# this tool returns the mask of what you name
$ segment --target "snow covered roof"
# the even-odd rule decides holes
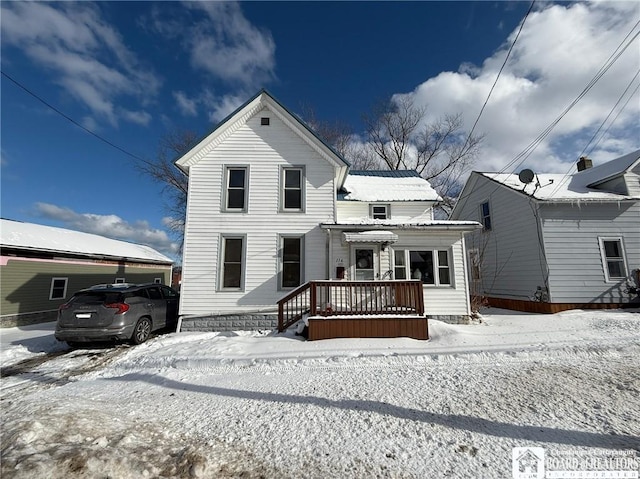
[[[343,186],[344,194],[340,195],[339,199],[349,201],[377,202],[390,201],[438,201],[442,199],[428,182],[415,171],[411,170],[395,170],[391,171],[385,170],[354,170],[349,172]]]
[[[97,235],[59,228],[4,219],[0,219],[0,243],[3,248],[12,248],[24,250],[79,254],[93,257],[97,256],[157,263],[172,264],[173,260],[153,249],[147,246],[112,239]]]
[[[445,230],[471,231],[483,226],[476,221],[456,220],[433,220],[429,219],[425,216],[419,216],[406,220],[381,220],[366,218],[347,218],[337,223],[325,223],[321,224],[321,228],[328,229],[372,230],[376,229],[409,230],[422,230],[426,229]]]
[[[510,188],[524,193],[540,200],[553,201],[618,201],[628,199],[640,199],[640,197],[626,195],[593,188],[599,184],[625,173],[640,160],[640,149],[634,152],[603,164],[571,175],[536,173],[534,180],[528,184],[521,182],[517,174],[497,173],[478,173]]]

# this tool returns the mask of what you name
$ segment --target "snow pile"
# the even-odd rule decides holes
[[[61,355],[24,374],[2,378],[2,477],[119,477],[229,477],[308,478],[397,477],[510,478],[512,447],[544,447],[548,456],[600,457],[614,451],[638,457],[640,425],[640,313],[618,311],[573,311],[552,315],[531,315],[489,310],[479,325],[453,325],[430,321],[431,341],[405,339],[342,339],[306,342],[290,334],[258,333],[187,333],[159,336],[140,346],[80,350]]]

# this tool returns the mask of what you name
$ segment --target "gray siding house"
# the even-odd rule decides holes
[[[3,219],[0,222],[0,328],[55,320],[59,306],[66,302],[75,291],[97,284],[124,283],[150,283],[171,284],[172,260],[149,247],[71,230]]]
[[[277,301],[313,280],[368,281],[420,278],[424,284],[425,313],[432,316],[467,316],[470,312],[463,235],[481,226],[475,221],[435,221],[432,212],[433,205],[440,199],[428,182],[412,171],[378,172],[350,171],[350,165],[320,139],[309,127],[263,90],[233,113],[189,151],[176,161],[176,165],[190,177],[185,228],[180,314],[182,330],[218,330],[268,328],[275,327]]]
[[[640,150],[594,167],[591,160],[582,157],[578,164],[578,171],[570,175],[552,174],[536,174],[528,170],[518,175],[472,172],[451,215],[452,219],[478,220],[483,224],[483,229],[465,237],[473,295],[486,299],[491,305],[526,311],[554,312],[566,309],[620,307],[638,302],[640,255]]]

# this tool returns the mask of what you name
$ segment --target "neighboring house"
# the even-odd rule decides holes
[[[226,119],[175,163],[190,177],[185,230],[180,313],[182,318],[182,329],[238,329],[269,328],[275,325],[274,311],[278,301],[312,280],[350,280],[409,279],[415,276],[424,281],[423,295],[426,315],[465,317],[470,311],[462,235],[480,226],[476,221],[433,221],[432,207],[440,198],[427,182],[414,172],[398,171],[372,172],[349,172],[349,164],[315,135],[312,130],[265,91],[261,91]],[[327,310],[337,306],[326,303]]]
[[[578,163],[578,172],[569,175],[555,174],[536,174],[526,169],[518,175],[472,172],[451,215],[451,219],[478,220],[484,225],[483,230],[465,237],[473,294],[486,298],[491,305],[526,311],[555,312],[567,309],[617,307],[638,302],[638,286],[640,262],[640,150],[595,167],[589,159],[582,157]]]
[[[171,278],[172,260],[149,247],[115,240],[96,235],[58,228],[3,219],[0,222],[0,283],[1,291],[0,314],[0,326],[5,327],[55,320],[59,306],[68,300],[75,291],[97,284],[126,283],[151,283],[170,284]]]

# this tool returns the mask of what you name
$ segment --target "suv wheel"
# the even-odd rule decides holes
[[[131,340],[133,344],[141,344],[145,342],[149,338],[151,331],[152,326],[150,318],[142,318],[138,320],[138,321],[134,329],[134,332]]]

